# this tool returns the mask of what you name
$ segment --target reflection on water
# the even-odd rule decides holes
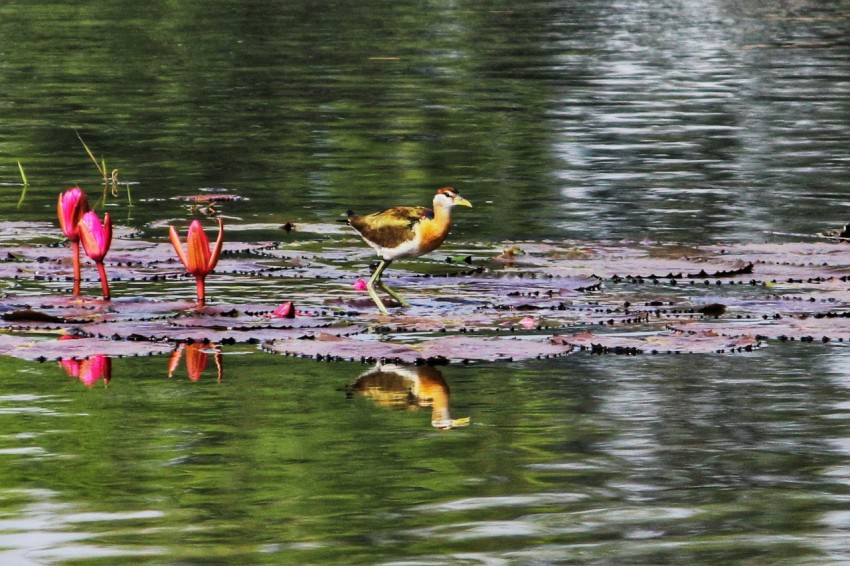
[[[134,208],[124,208],[124,197],[114,200],[133,226],[186,214],[183,202],[168,197],[192,195],[205,188],[249,198],[221,204],[219,213],[250,221],[278,223],[337,219],[349,208],[377,209],[396,204],[425,204],[435,187],[452,184],[480,205],[454,228],[454,241],[485,238],[598,237],[700,241],[764,239],[764,231],[815,233],[844,223],[848,170],[845,141],[850,138],[846,77],[850,75],[849,2],[735,2],[691,0],[558,2],[532,1],[507,9],[491,2],[443,4],[424,11],[409,3],[330,3],[318,18],[298,2],[268,3],[261,7],[165,5],[129,16],[124,2],[108,5],[90,0],[38,10],[17,2],[0,5],[0,19],[11,29],[29,33],[39,41],[18,41],[12,32],[1,37],[2,121],[0,182],[17,179],[17,158],[26,165],[32,186],[24,207],[17,208],[18,190],[0,194],[0,207],[12,217],[37,218],[54,203],[46,195],[76,179],[85,186],[100,182],[71,125],[133,185]],[[393,30],[392,40],[374,30]]]
[[[215,365],[217,382],[221,383],[224,376],[224,367],[222,349],[219,345],[213,343],[195,342],[193,343],[179,343],[167,361],[167,375],[170,380],[179,367],[181,360],[185,357],[185,365],[187,376],[193,382],[199,381],[207,366],[211,356]],[[113,362],[110,356],[103,354],[97,354],[84,359],[68,358],[60,359],[59,364],[68,376],[78,379],[89,388],[93,387],[97,381],[103,380],[105,386],[109,385],[113,377],[112,370]]]
[[[227,380],[162,379],[170,357],[113,358],[110,387],[87,388],[65,379],[65,366],[3,359],[3,393],[0,397],[0,538],[9,561],[24,554],[43,561],[129,556],[185,562],[201,562],[212,553],[240,563],[443,563],[458,555],[476,555],[481,562],[547,562],[677,564],[729,564],[757,557],[756,563],[812,563],[850,560],[846,545],[850,399],[847,353],[840,345],[783,344],[784,359],[763,351],[737,356],[650,356],[603,358],[586,354],[532,363],[429,367],[378,366],[352,377],[361,366],[273,356],[234,345]],[[408,408],[429,407],[438,425],[452,418],[448,409],[470,417],[472,425],[437,434]],[[216,357],[208,346],[184,350],[178,366],[194,355]],[[353,403],[341,391],[369,398]]]
[[[97,381],[103,379],[104,385],[108,385],[112,377],[112,361],[110,357],[105,355],[95,355],[83,360],[71,359],[63,359],[59,361],[60,365],[70,377],[77,378],[88,387],[93,387]]]
[[[222,349],[219,345],[212,343],[195,342],[190,344],[180,343],[175,351],[171,355],[168,364],[168,377],[172,378],[180,363],[182,357],[185,355],[186,369],[188,377],[191,381],[196,381],[200,380],[201,376],[207,365],[210,357],[212,354],[216,369],[217,381],[222,382],[224,372],[223,363]]]
[[[392,364],[379,364],[359,376],[355,382],[348,387],[348,393],[356,393],[370,398],[382,406],[394,409],[416,409],[430,406],[432,409],[431,424],[434,428],[447,429],[469,425],[469,418],[452,419],[450,412],[450,391],[442,372],[434,366],[429,365],[407,366]]]

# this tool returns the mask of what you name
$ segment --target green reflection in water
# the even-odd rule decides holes
[[[848,383],[816,346],[792,348],[792,361],[781,368],[766,354],[731,357],[675,356],[692,369],[688,375],[669,357],[599,359],[583,354],[556,362],[435,368],[432,379],[441,377],[451,392],[452,412],[472,418],[470,426],[440,431],[431,426],[430,411],[398,410],[363,395],[347,393],[368,367],[281,358],[237,348],[224,350],[221,381],[211,361],[194,382],[183,364],[168,379],[168,358],[115,359],[109,384],[99,380],[90,389],[55,363],[37,365],[4,359],[4,394],[0,401],[0,455],[4,470],[0,492],[9,547],[56,559],[126,553],[191,560],[236,559],[265,562],[367,562],[418,557],[423,560],[472,552],[483,556],[545,559],[558,555],[580,561],[614,555],[641,562],[676,561],[698,554],[698,564],[745,558],[811,557],[826,550],[838,532],[825,521],[843,507],[847,454],[834,448],[847,437]],[[24,535],[35,530],[52,535],[36,543]]]

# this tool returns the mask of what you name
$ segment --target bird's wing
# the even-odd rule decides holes
[[[394,248],[414,238],[414,226],[423,219],[433,217],[433,212],[425,207],[395,207],[384,211],[364,216],[349,216],[349,224],[357,230],[366,240],[386,248]]]

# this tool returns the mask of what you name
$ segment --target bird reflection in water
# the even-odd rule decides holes
[[[185,353],[186,361],[186,368],[188,376],[191,381],[198,381],[207,365],[210,355],[212,355],[217,369],[217,379],[220,383],[223,378],[223,363],[221,347],[213,343],[207,343],[198,342],[189,344],[181,343],[178,347],[171,355],[168,366],[168,377],[171,378],[178,367],[182,357]]]
[[[93,387],[96,382],[101,379],[104,381],[104,385],[108,385],[111,379],[111,357],[98,354],[82,360],[76,359],[63,359],[59,361],[60,365],[70,377],[77,378],[89,388]]]
[[[449,405],[450,391],[443,375],[437,368],[428,365],[416,366],[407,366],[392,364],[379,364],[362,374],[347,389],[350,396],[355,393],[371,398],[381,406],[397,409],[417,409],[430,406],[432,410],[431,426],[444,430],[469,425],[470,418],[451,419]]]

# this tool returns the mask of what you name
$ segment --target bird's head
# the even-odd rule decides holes
[[[472,207],[471,203],[467,200],[459,195],[455,189],[451,187],[444,187],[438,190],[434,198],[434,207],[450,208],[454,206],[463,206]]]

